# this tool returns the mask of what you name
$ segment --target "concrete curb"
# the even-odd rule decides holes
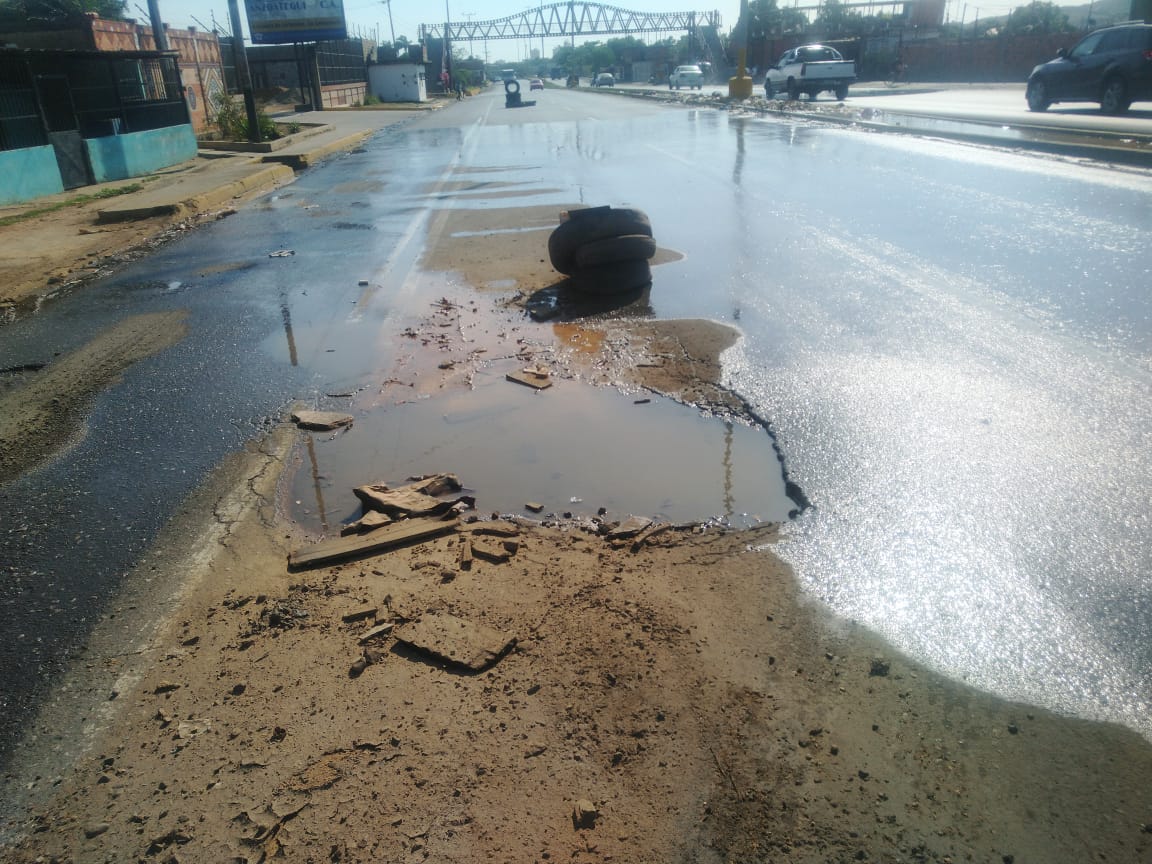
[[[178,189],[161,190],[141,195],[134,201],[126,201],[120,206],[112,206],[97,210],[97,223],[103,223],[140,220],[160,216],[177,216],[186,212],[210,209],[238,197],[254,194],[281,186],[292,181],[295,175],[291,168],[283,165],[263,165],[253,162],[253,172],[247,176],[226,182],[185,198],[178,197]]]
[[[262,157],[261,161],[265,163],[277,163],[297,171],[310,167],[335,153],[354,149],[374,134],[378,130],[368,130],[346,136],[319,147],[311,148],[298,153],[283,153],[269,154]]]
[[[277,188],[294,181],[295,173],[287,166],[276,164],[264,166],[248,177],[224,185],[192,197],[181,204],[184,209],[193,210],[211,209],[239,197],[251,195]]]

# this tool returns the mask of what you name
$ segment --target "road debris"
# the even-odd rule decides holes
[[[353,492],[366,509],[378,511],[395,518],[436,515],[446,513],[462,503],[469,507],[474,506],[474,499],[470,496],[462,496],[453,500],[447,500],[436,497],[449,492],[459,491],[462,487],[458,479],[452,474],[436,474],[394,489],[383,483],[369,484],[355,488]]]
[[[375,511],[369,511],[360,518],[341,527],[341,535],[345,536],[370,532],[387,524],[391,524],[394,520],[386,514]]]
[[[595,827],[595,822],[601,815],[599,810],[593,802],[587,799],[580,799],[575,803],[572,813],[572,818],[574,829],[590,829]]]
[[[301,410],[292,413],[291,419],[300,428],[315,431],[329,431],[340,428],[352,426],[354,420],[354,416],[338,412],[328,412],[309,410]]]
[[[417,651],[429,654],[449,663],[477,672],[489,668],[505,655],[517,642],[516,638],[507,633],[442,612],[425,614],[420,620],[406,625],[396,632],[397,641]]]
[[[538,367],[528,367],[506,374],[506,379],[512,382],[519,383],[537,390],[542,390],[552,386],[549,369]]]
[[[289,568],[311,567],[379,552],[394,547],[436,537],[456,530],[458,521],[426,518],[414,518],[400,521],[365,534],[325,540],[293,551],[288,558]]]

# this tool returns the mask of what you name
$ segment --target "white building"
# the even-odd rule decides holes
[[[427,102],[427,95],[424,66],[414,64],[384,64],[368,66],[368,84],[370,93],[384,102]]]

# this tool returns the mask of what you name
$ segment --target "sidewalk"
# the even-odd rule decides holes
[[[336,153],[353,149],[379,130],[418,115],[422,109],[360,111],[348,110],[315,112],[277,116],[278,123],[301,123],[304,128],[297,141],[267,153],[241,153],[218,150],[202,150],[185,173],[170,177],[157,177],[141,192],[116,198],[99,210],[99,222],[112,222],[206,210],[222,206],[233,200],[266,191],[291,182],[297,170],[302,170]]]
[[[0,258],[0,321],[23,304],[53,292],[70,288],[102,274],[103,268],[165,238],[242,200],[292,182],[297,172],[339,152],[350,151],[377,132],[437,107],[435,102],[428,108],[393,110],[340,110],[276,116],[278,122],[297,122],[306,128],[287,145],[266,154],[201,149],[195,159],[143,177],[81,187],[66,192],[0,208],[0,228],[4,241]],[[116,190],[135,187],[133,191],[116,195]]]

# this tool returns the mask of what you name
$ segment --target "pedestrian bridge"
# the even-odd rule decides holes
[[[420,25],[420,40],[448,38],[449,41],[554,37],[569,37],[598,34],[635,34],[686,31],[691,33],[703,28],[719,28],[721,20],[720,12],[638,12],[597,3],[577,2],[567,2],[545,4],[507,17],[483,21],[446,22],[442,24]]]

